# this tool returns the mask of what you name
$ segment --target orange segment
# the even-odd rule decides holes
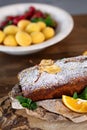
[[[71,110],[79,113],[87,113],[87,100],[83,100],[78,98],[79,99],[75,99],[71,97],[64,95],[63,94],[62,99],[63,103]]]

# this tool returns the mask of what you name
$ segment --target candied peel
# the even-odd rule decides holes
[[[86,56],[87,56],[87,51],[83,52],[83,55]]]
[[[42,66],[47,66],[55,64],[54,63],[54,61],[50,59],[46,59],[48,60],[44,59],[42,60],[41,61],[39,65]]]
[[[47,72],[51,74],[55,74],[56,73],[61,72],[61,68],[59,66],[55,65],[53,60],[49,59],[50,60],[42,60],[39,65],[39,68],[40,72]]]

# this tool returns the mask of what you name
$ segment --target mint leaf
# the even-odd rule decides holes
[[[30,106],[31,111],[32,110],[35,110],[37,107],[37,105],[34,101]]]
[[[77,92],[74,92],[73,97],[75,99],[79,98],[78,97]]]
[[[32,18],[31,21],[34,22],[39,22],[40,21],[45,22],[46,25],[54,28],[55,26],[56,28],[56,22],[52,19],[50,15],[49,15],[45,18]]]
[[[85,87],[85,88],[81,94],[77,94],[77,92],[74,92],[73,97],[75,99],[79,98],[85,100],[87,100],[87,87]]]
[[[47,26],[55,27],[56,25],[55,21],[49,16],[51,15],[48,15],[45,20],[44,20]]]
[[[7,25],[12,25],[13,22],[11,21],[9,21]]]
[[[29,108],[29,104],[25,103],[20,104],[24,107]]]
[[[37,107],[37,105],[35,101],[34,103],[31,99],[23,97],[24,96],[17,96],[16,98],[20,103],[22,106],[31,110],[35,110]]]
[[[31,19],[31,22],[36,22],[43,21],[44,23],[44,19],[42,18],[35,18]]]
[[[27,103],[30,105],[32,102],[32,100],[31,99],[27,99]]]
[[[81,94],[80,93],[79,98],[86,100],[87,100],[87,87],[85,87],[85,88]]]
[[[21,103],[19,104],[26,103],[27,103],[27,98],[25,98],[22,96],[16,96],[16,99]]]

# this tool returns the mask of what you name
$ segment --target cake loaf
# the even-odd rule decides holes
[[[18,74],[19,84],[21,87],[22,93],[25,97],[30,98],[34,101],[37,101],[47,99],[59,98],[63,95],[67,95],[72,96],[74,92],[80,93],[84,88],[87,84],[87,56],[78,56],[76,57],[66,58],[54,61],[55,60],[42,60],[40,63],[40,64],[34,66],[26,69],[22,71]]]

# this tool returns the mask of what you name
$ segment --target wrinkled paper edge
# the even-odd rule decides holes
[[[85,114],[78,114],[77,112],[76,116],[72,117],[66,116],[68,115],[60,112],[61,111],[55,110],[55,112],[51,111],[51,110],[46,108],[43,104],[43,102],[47,102],[46,103],[50,100],[47,100],[43,101],[39,101],[39,104],[37,101],[38,107],[41,107],[46,110],[52,113],[52,112],[56,114],[59,114],[65,117],[66,118],[67,118],[75,123],[80,123],[86,121],[87,121],[87,115]],[[19,110],[24,109],[28,115],[33,116],[37,118],[43,119],[43,120],[45,119],[40,117],[42,116],[38,113],[36,112],[38,111],[33,111],[23,107],[18,100],[12,97],[10,97],[12,102],[11,103],[13,109]],[[73,112],[71,112],[72,114],[73,116]],[[58,99],[57,100],[58,102]]]

